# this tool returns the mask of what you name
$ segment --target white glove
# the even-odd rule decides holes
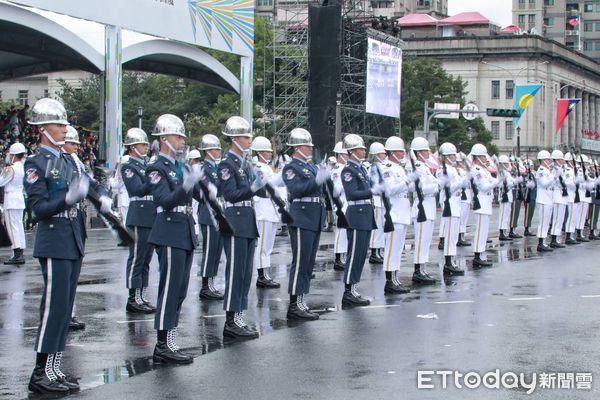
[[[267,182],[263,180],[261,176],[258,173],[251,185],[251,189],[252,193],[255,193],[261,189],[265,186]]]
[[[415,184],[414,182],[410,182],[408,185],[408,189],[410,192],[414,192],[415,190]]]
[[[343,191],[343,188],[341,187],[334,187],[333,196],[336,198],[340,197]]]
[[[529,180],[526,185],[527,188],[532,189],[535,187],[535,183],[531,180]]]
[[[209,194],[209,198],[212,200],[216,200],[218,191],[217,187],[212,183],[210,181],[207,186]]]
[[[320,167],[318,171],[317,172],[315,180],[318,185],[320,185],[328,179],[331,175],[331,171],[327,168]]]
[[[521,184],[519,183],[523,182],[523,177],[521,176],[517,176],[515,179],[515,184]]]
[[[112,177],[108,179],[110,180],[108,181],[111,188],[116,188],[117,184],[116,178]]]
[[[270,178],[268,182],[272,187],[281,187],[285,185],[285,184],[283,180],[281,172],[277,173]]]
[[[375,195],[379,195],[386,192],[385,191],[386,187],[384,183],[376,183],[371,189],[372,194]]]
[[[442,188],[448,186],[449,186],[450,181],[449,177],[443,174],[438,178],[439,183]]]
[[[415,182],[416,180],[420,178],[420,172],[419,174],[418,170],[414,170],[416,171],[412,171],[409,175],[408,173],[408,178],[411,182]]]
[[[194,186],[195,184],[199,182],[200,178],[202,175],[202,171],[198,168],[193,168],[198,166],[194,165],[191,170],[191,172],[187,172],[187,170],[184,170],[184,177],[183,181],[182,186],[185,192],[189,192]]]
[[[100,199],[101,205],[100,209],[101,213],[106,214],[110,213],[112,210],[112,200],[106,196],[101,196]]]
[[[73,181],[69,187],[65,199],[67,205],[71,206],[84,199],[88,192],[89,188],[89,181],[87,177],[83,177]]]

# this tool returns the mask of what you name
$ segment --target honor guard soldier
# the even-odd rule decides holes
[[[537,235],[538,241],[537,252],[549,252],[554,250],[548,246],[543,242],[547,236],[552,215],[553,195],[555,172],[551,171],[551,156],[548,151],[543,150],[538,153],[537,157],[540,164],[536,172],[535,179],[536,177],[537,195],[536,200],[539,218]]]
[[[459,238],[457,243],[457,247],[464,247],[471,246],[471,243],[467,241],[465,237],[468,221],[470,216],[472,201],[472,191],[468,184],[461,190],[461,197],[460,206],[461,210],[459,234]],[[462,152],[457,154],[457,170],[463,179],[469,179],[469,174],[466,167],[465,155]]]
[[[381,196],[377,195],[373,195],[373,205],[375,221],[377,226],[371,233],[370,246],[371,254],[369,258],[369,263],[374,264],[383,264],[383,260],[382,251],[385,244],[384,221],[384,209]],[[369,170],[368,170],[372,186],[380,182],[380,177],[382,168],[386,162],[386,152],[383,144],[378,142],[373,142],[369,148],[369,155],[372,160],[372,162]]]
[[[0,177],[0,186],[4,187],[4,200],[3,204],[4,214],[4,220],[12,245],[13,257],[3,262],[8,265],[13,264],[19,265],[25,263],[23,252],[26,247],[25,236],[23,222],[23,212],[25,208],[25,200],[23,194],[23,182],[24,172],[23,161],[27,154],[25,146],[21,143],[13,143],[9,149],[9,165],[4,168]]]
[[[427,163],[431,154],[428,141],[424,138],[420,137],[415,137],[411,143],[411,162],[413,165],[413,170],[409,176],[410,179],[414,184],[415,197],[413,203],[412,214],[415,234],[414,263],[414,270],[412,281],[417,284],[433,284],[437,281],[425,272],[425,265],[429,260],[429,254],[433,233],[433,229],[436,213],[436,201],[435,197],[439,189],[439,182],[433,175]],[[422,221],[418,220],[420,215],[424,217]]]
[[[470,153],[473,158],[472,176],[474,192],[474,200],[479,202],[480,207],[473,212],[477,215],[476,229],[474,237],[474,253],[473,268],[479,268],[493,265],[485,257],[486,246],[489,233],[489,220],[492,213],[492,209],[493,189],[498,185],[499,180],[492,177],[487,168],[489,161],[486,147],[482,144],[474,144]]]
[[[521,181],[519,177],[513,177],[512,172],[513,167],[508,156],[502,154],[498,159],[498,164],[501,182],[501,186],[499,192],[499,202],[500,206],[499,215],[499,241],[511,241],[514,239],[510,236],[510,232],[507,236],[507,231],[510,231],[510,219],[513,202],[516,201],[515,194],[515,189],[517,188]]]
[[[382,172],[391,206],[390,212],[393,224],[394,230],[386,233],[384,253],[384,266],[386,279],[384,294],[396,294],[409,293],[409,289],[403,286],[399,280],[398,273],[401,263],[401,258],[404,251],[406,235],[408,228],[411,223],[411,205],[408,196],[412,184],[408,178],[403,165],[406,152],[404,142],[399,136],[390,136],[385,143],[385,149],[388,156],[389,166]]]
[[[157,207],[157,214],[147,242],[154,245],[158,254],[160,275],[154,327],[157,331],[157,341],[153,356],[154,362],[161,363],[188,364],[193,362],[193,357],[189,354],[182,352],[176,341],[177,328],[183,302],[187,294],[194,249],[199,245],[194,230],[191,202],[193,195],[200,202],[199,192],[195,190],[201,174],[199,168],[189,171],[185,163],[185,144],[186,136],[184,124],[176,115],[165,114],[158,117],[152,135],[159,138],[160,152],[155,162],[149,165],[146,171],[154,203]]]
[[[551,153],[551,157],[554,163],[553,168],[555,179],[553,191],[553,205],[552,216],[551,239],[550,248],[561,248],[566,247],[560,243],[566,213],[566,209],[569,201],[569,189],[574,190],[574,185],[573,176],[567,177],[568,174],[564,168],[564,156],[561,150],[555,150]]]
[[[241,117],[234,116],[227,119],[223,133],[231,142],[230,150],[225,157],[219,164],[218,173],[221,193],[225,201],[225,215],[233,229],[234,235],[224,237],[224,247],[227,260],[225,278],[224,309],[226,313],[226,321],[224,327],[223,336],[233,338],[251,338],[258,337],[258,333],[247,326],[244,321],[243,312],[248,306],[248,294],[252,279],[253,263],[256,240],[259,235],[256,226],[256,219],[252,198],[258,193],[263,194],[264,186],[267,182],[254,175],[248,155],[253,135],[249,123]]]
[[[584,231],[588,213],[591,202],[591,198],[590,189],[591,189],[590,182],[588,175],[589,160],[586,155],[580,154],[575,161],[579,164],[578,168],[579,186],[579,195],[581,207],[578,214],[575,215],[576,221],[576,240],[579,242],[586,242],[590,241],[584,236]]]
[[[288,288],[290,302],[287,314],[287,319],[315,320],[319,318],[318,314],[312,312],[306,303],[306,296],[309,292],[312,272],[316,257],[321,231],[325,223],[325,210],[322,199],[322,188],[324,181],[330,177],[330,171],[324,167],[318,168],[308,163],[312,158],[313,146],[311,134],[306,130],[301,128],[295,128],[290,133],[287,144],[292,150],[292,161],[284,167],[282,174],[288,193],[291,204],[290,209],[293,221],[289,228],[292,251],[292,260]]]
[[[598,162],[595,160],[593,160],[593,170],[591,176],[593,176],[593,183],[594,189],[592,195],[592,203],[590,211],[590,232],[588,238],[590,240],[600,240],[600,236],[596,235],[595,231],[598,229],[598,223],[600,211],[600,179]]]
[[[257,227],[260,236],[254,256],[253,264],[258,274],[256,286],[260,288],[279,288],[280,284],[272,279],[268,272],[271,266],[271,255],[274,245],[277,226],[281,220],[275,204],[269,195],[265,191],[265,197],[255,196],[254,199]],[[275,174],[270,164],[272,160],[273,154],[272,146],[270,140],[265,137],[262,136],[254,138],[250,149],[255,152],[258,160],[255,166],[255,173],[262,179],[266,181],[272,181],[276,175],[281,177],[281,174]],[[283,180],[278,184],[283,185]],[[274,188],[275,192],[280,189]]]
[[[200,153],[197,149],[193,149],[188,152],[187,157],[187,164],[191,169],[199,167],[194,167],[194,165],[201,165],[202,161],[202,157]],[[192,200],[192,208],[195,224],[195,234],[198,236],[200,233],[198,219],[199,206],[200,204],[194,197]]]
[[[341,141],[336,143],[333,151],[335,155],[336,162],[331,171],[331,179],[333,184],[334,190],[339,197],[343,206],[341,210],[345,213],[347,209],[347,203],[341,179],[341,173],[346,164],[348,158],[347,151],[343,148],[343,144]],[[345,264],[345,259],[341,258],[347,253],[348,246],[347,233],[345,228],[339,228],[336,223],[334,230],[334,251],[335,255],[334,270],[343,271]]]
[[[349,225],[347,230],[349,244],[344,277],[345,289],[342,300],[342,305],[353,306],[364,306],[369,305],[370,301],[359,294],[356,287],[360,280],[369,247],[369,240],[373,229],[376,229],[372,200],[373,196],[383,194],[385,183],[379,183],[372,187],[366,170],[362,164],[366,154],[366,149],[363,139],[355,134],[347,134],[343,140],[343,147],[348,153],[348,161],[341,174],[344,190],[348,204],[346,215]]]
[[[565,227],[565,245],[575,245],[580,243],[575,238],[575,233],[576,219],[574,215],[580,202],[576,180],[577,182],[576,169],[574,163],[572,154],[568,152],[564,156],[565,163],[564,164],[564,170],[563,175],[566,183],[569,196],[566,211],[564,229]],[[576,200],[578,205],[575,208]]]
[[[146,162],[149,145],[147,134],[140,128],[131,128],[126,132],[124,144],[129,150],[129,158],[127,162],[121,164],[121,177],[129,198],[129,207],[125,224],[134,234],[135,242],[129,246],[129,254],[126,266],[126,287],[129,291],[128,300],[126,306],[126,311],[134,313],[148,314],[155,312],[155,307],[151,305],[147,299],[147,292],[149,284],[149,266],[154,250],[153,246],[147,242],[156,216],[156,209],[151,192],[152,188],[148,180],[147,171],[148,166]]]
[[[214,285],[214,280],[217,275],[224,245],[223,238],[214,221],[213,212],[207,201],[199,203],[198,220],[202,236],[203,252],[202,263],[200,269],[200,275],[202,278],[202,287],[199,294],[199,298],[207,300],[222,300],[224,296]],[[204,160],[202,164],[202,181],[215,186],[217,190],[217,198],[222,197],[219,189],[218,164],[221,160],[222,150],[220,141],[217,136],[211,134],[207,134],[202,137],[199,149],[204,155]]]
[[[523,196],[524,188],[523,175],[524,169],[519,158],[518,160],[514,156],[510,156],[509,160],[510,160],[512,171],[515,171],[513,177],[521,177],[521,182],[515,185],[512,191],[512,196],[513,200],[510,214],[509,233],[508,237],[512,239],[519,239],[523,237],[514,231],[518,226],[520,211],[524,199]]]
[[[442,220],[444,220],[445,231],[443,237],[445,238],[443,251],[444,249],[445,262],[443,270],[445,275],[464,275],[464,271],[457,266],[453,261],[453,257],[457,256],[457,246],[459,235],[461,208],[461,194],[464,187],[469,180],[460,175],[456,167],[456,161],[457,151],[455,146],[451,143],[444,143],[438,148],[444,164],[437,171],[437,177],[443,189],[440,197],[443,199],[442,204]]]
[[[117,194],[117,201],[119,213],[123,222],[126,223],[127,219],[127,215],[129,207],[129,197],[121,175],[121,170],[120,165],[115,171],[115,176],[110,182],[111,187]],[[121,165],[127,162],[129,158],[129,155],[123,155],[120,160]],[[127,245],[124,243],[119,243],[118,246],[123,247]]]
[[[525,228],[523,236],[526,237],[533,237],[537,235],[531,231],[533,217],[535,213],[537,193],[534,164],[532,160],[528,159],[525,164],[527,170],[525,182],[526,189],[524,199],[524,228]]]
[[[25,161],[25,179],[24,183],[27,196],[27,206],[36,216],[39,222],[34,245],[33,256],[39,259],[43,275],[44,287],[41,302],[40,322],[35,347],[37,353],[36,364],[29,383],[30,390],[42,393],[67,393],[71,390],[79,390],[78,382],[67,377],[60,369],[62,354],[65,348],[68,330],[79,274],[84,253],[82,226],[77,215],[77,203],[86,197],[89,186],[88,178],[70,180],[75,176],[72,165],[60,151],[60,147],[64,144],[68,124],[66,111],[58,101],[46,97],[37,101],[33,108],[30,124],[36,126],[40,134],[40,151]]]

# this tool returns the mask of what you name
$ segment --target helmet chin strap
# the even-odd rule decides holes
[[[401,164],[403,160],[404,159],[399,159],[395,154],[391,153],[389,158],[391,158],[395,159],[395,162],[399,164]]]
[[[137,149],[137,148],[132,146],[132,150],[139,156],[139,158],[143,159],[147,156],[147,152],[143,154],[140,153]]]
[[[221,160],[213,156],[207,151],[206,150],[206,155],[214,162],[216,163]]]
[[[354,160],[359,161],[357,162],[362,163],[364,160],[364,158],[359,158],[353,151],[350,155],[350,157],[354,158]]]
[[[64,145],[65,143],[65,141],[57,141],[49,134],[45,128],[41,130],[45,137],[55,146],[60,147]]]
[[[303,150],[297,149],[295,150],[307,161],[311,160],[312,157],[310,156],[308,156],[301,151]]]
[[[167,146],[170,151],[177,156],[183,154],[183,150],[176,150],[168,140],[168,139],[165,138],[164,142]]]
[[[260,153],[257,153],[258,157],[266,164],[268,164],[266,165],[270,164],[270,160],[266,160]]]

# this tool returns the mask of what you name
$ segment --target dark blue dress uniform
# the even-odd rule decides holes
[[[363,166],[352,160],[348,160],[348,162],[341,172],[341,179],[348,204],[346,215],[349,225],[347,230],[348,242],[348,255],[346,259],[346,263],[344,281],[346,285],[353,285],[359,282],[361,277],[362,272],[368,251],[371,231],[376,228],[372,198],[371,186],[368,173]]]
[[[34,244],[33,256],[39,259],[44,281],[44,291],[42,295],[40,310],[40,324],[34,349],[39,353],[55,353],[64,351],[78,279],[84,254],[84,228],[76,206],[69,206],[65,200],[71,180],[76,173],[68,156],[55,149],[42,145],[38,153],[26,159],[24,167],[25,171],[24,185],[27,196],[27,206],[39,221]]]
[[[292,262],[289,279],[288,293],[293,296],[300,296],[309,293],[310,281],[318,247],[321,230],[325,223],[325,210],[322,199],[322,185],[317,184],[316,180],[317,168],[294,156],[292,161],[283,168],[282,176],[287,188],[290,204],[290,210],[293,220],[289,230],[292,250]]]
[[[214,223],[214,219],[211,215],[212,211],[207,201],[200,204],[198,212],[198,221],[203,239],[203,254],[202,263],[200,269],[200,276],[204,278],[211,278],[217,275],[220,261],[223,250],[223,238]],[[201,178],[207,185],[209,181],[218,188],[217,197],[221,196],[219,188],[218,168],[215,162],[209,160],[205,160],[202,165],[203,177]]]
[[[248,294],[252,279],[253,261],[256,239],[259,235],[257,230],[255,213],[253,207],[252,196],[264,193],[263,188],[254,194],[250,188],[254,177],[250,163],[244,163],[241,157],[230,151],[223,160],[219,163],[218,172],[220,190],[225,202],[225,216],[234,230],[234,236],[224,236],[224,247],[227,260],[226,265],[224,307],[225,311],[239,313],[248,308]]]
[[[153,253],[153,246],[147,242],[156,216],[156,209],[151,192],[151,186],[148,181],[146,161],[130,156],[129,161],[121,165],[121,176],[130,199],[130,203],[126,221],[126,226],[134,232],[135,242],[129,248],[129,255],[126,268],[126,287],[131,289],[149,287],[149,266]]]
[[[147,242],[155,246],[158,254],[160,275],[156,314],[154,326],[156,330],[171,330],[178,326],[179,314],[187,293],[190,272],[193,259],[193,250],[198,245],[194,227],[195,222],[193,218],[191,202],[193,196],[200,201],[200,197],[197,191],[186,192],[183,188],[183,171],[186,166],[182,163],[165,154],[160,153],[156,161],[148,166],[146,172],[150,185],[154,203],[157,207],[157,214]]]

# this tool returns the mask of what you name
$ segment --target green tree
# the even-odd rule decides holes
[[[460,77],[453,77],[444,70],[440,61],[434,59],[422,57],[405,57],[403,64],[402,79],[401,119],[402,125],[402,136],[408,143],[414,136],[414,130],[423,130],[423,110],[425,101],[429,101],[432,108],[434,102],[465,104],[466,84]],[[483,143],[488,147],[488,151],[495,153],[498,149],[491,143],[493,135],[485,128],[482,118],[477,118],[471,122],[459,117],[459,120],[442,119],[437,122],[433,120],[430,127],[431,131],[437,129],[439,133],[438,144],[448,141],[456,145],[458,149],[468,154],[473,143]]]

